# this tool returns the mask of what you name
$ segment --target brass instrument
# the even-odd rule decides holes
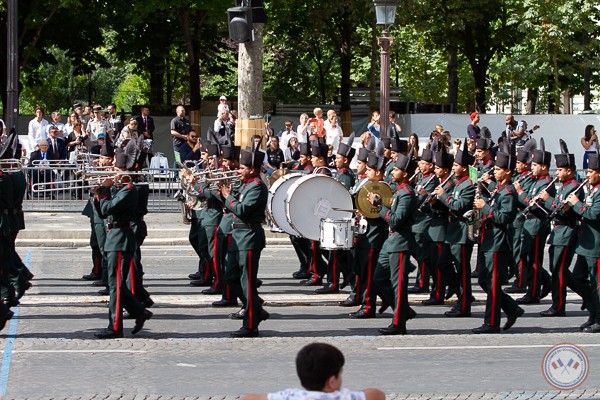
[[[0,170],[3,172],[9,173],[13,172],[17,172],[21,171],[23,167],[23,163],[20,160],[16,159],[4,159],[0,160]]]
[[[433,192],[428,194],[428,195],[418,207],[418,211],[423,212],[424,212],[424,207],[428,204],[434,199],[436,198],[436,196]],[[454,171],[451,171],[447,178],[442,182],[438,185],[438,187],[442,187],[449,181],[454,177]]]
[[[31,190],[32,193],[68,192],[74,190],[91,189],[95,189],[102,185],[107,179],[113,179],[117,176],[146,176],[151,174],[144,172],[138,172],[106,170],[99,171],[95,170],[93,171],[84,171],[79,173],[83,174],[82,179],[61,181],[61,185],[70,185],[67,187],[57,187],[55,182],[42,182],[33,184]],[[139,182],[135,185],[148,185],[148,182]],[[86,183],[83,181],[89,181]]]
[[[355,197],[356,207],[363,216],[367,218],[379,218],[379,208],[370,203],[367,197],[369,193],[375,193],[382,205],[389,207],[391,206],[393,199],[393,195],[392,190],[388,184],[383,181],[376,182],[370,182],[361,187]]]
[[[481,215],[481,209],[474,208],[464,213],[463,218],[466,218],[468,223],[467,230],[467,234],[468,240],[473,241],[478,241],[481,235],[482,226]],[[482,183],[481,178],[476,181],[476,191],[474,201],[481,199],[481,187]]]
[[[217,190],[224,185],[228,185],[235,189],[239,189],[242,184],[240,172],[239,170],[231,170],[227,171],[221,170],[212,170],[208,176],[204,180],[208,185],[210,189]]]
[[[275,171],[274,171],[272,175],[269,178],[269,187],[271,187],[278,179],[284,175],[288,174],[290,171],[287,169],[279,169]]]

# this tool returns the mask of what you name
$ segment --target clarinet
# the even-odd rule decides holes
[[[563,199],[556,207],[548,216],[548,219],[551,220],[556,217],[557,214],[563,210],[567,206],[568,202],[566,199]],[[575,194],[578,192],[588,184],[589,180],[589,178],[588,178],[583,181],[579,187],[578,187],[572,192],[569,194]]]
[[[436,198],[436,196],[433,192],[428,194],[428,195],[424,200],[418,207],[418,211],[423,212],[423,208],[435,198]],[[454,174],[453,170],[449,175],[438,187],[443,187],[449,180],[453,178]]]
[[[520,222],[522,222],[527,219],[533,208],[534,207],[539,207],[541,211],[542,209],[547,215],[548,213],[544,208],[540,206],[539,202],[539,198],[540,197],[536,196],[532,200],[517,218]],[[548,189],[553,185],[554,185],[558,177],[554,177],[552,180],[542,191],[546,191]]]

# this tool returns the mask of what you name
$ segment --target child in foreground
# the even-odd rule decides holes
[[[340,350],[333,346],[323,343],[312,343],[302,348],[296,356],[296,367],[298,376],[304,389],[296,388],[288,389],[266,395],[250,395],[242,396],[240,400],[385,400],[385,394],[379,389],[370,388],[359,391],[352,391],[342,387],[342,376],[344,361],[344,357]]]

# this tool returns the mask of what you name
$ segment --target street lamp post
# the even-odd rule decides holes
[[[389,122],[390,82],[390,51],[393,41],[389,34],[389,27],[395,22],[396,9],[398,0],[373,0],[376,13],[377,24],[385,26],[378,41],[380,48],[381,61],[380,82],[380,137],[387,137],[387,129]]]

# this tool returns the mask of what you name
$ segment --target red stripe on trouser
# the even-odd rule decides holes
[[[217,288],[220,283],[220,278],[219,280],[220,272],[218,268],[218,262],[219,262],[217,250],[218,242],[218,226],[213,227],[213,269],[215,277],[215,281],[213,284],[213,288]]]
[[[96,256],[95,258],[94,256],[94,264],[93,273],[97,275],[101,274],[100,273],[100,257]]]
[[[497,290],[496,292],[497,284],[497,252],[494,252],[493,255],[492,281],[492,287],[491,294],[492,298],[491,311],[490,326],[494,326],[496,308],[497,296]]]
[[[208,261],[205,261],[204,272],[204,281],[208,281],[210,272],[210,266]]]
[[[253,284],[252,261],[252,250],[249,249],[247,259],[247,285],[248,299],[247,310],[249,318],[249,324],[248,329],[254,329],[253,320],[254,311],[253,304]]]
[[[425,285],[425,262],[423,261],[421,261],[420,266],[420,275],[419,288],[423,288]]]
[[[401,305],[402,290],[403,274],[403,258],[404,254],[401,252],[399,253],[398,274],[398,282],[397,280],[398,289],[396,305],[395,310],[394,320],[393,325],[399,325],[399,317]]]
[[[564,276],[565,261],[568,249],[568,246],[565,246],[561,255],[561,260],[559,270],[559,293],[558,310],[561,311],[563,310],[565,299],[563,298],[564,288],[565,287]]]
[[[523,261],[524,260],[520,259],[519,264],[519,272],[518,287],[521,288],[523,287]]]
[[[442,249],[442,243],[438,243],[437,246],[437,258],[436,263],[437,261],[436,272],[436,291],[435,300],[439,300],[441,296],[440,290],[442,289],[441,286],[441,272],[439,264],[439,260]]]
[[[130,263],[130,275],[131,291],[134,296],[135,294],[135,274],[134,257],[132,257]]]
[[[314,282],[318,280],[318,275],[316,270],[317,258],[317,254],[316,243],[315,241],[311,241],[312,256],[311,265],[311,270],[313,274],[312,278],[313,278]]]
[[[470,299],[467,298],[467,290],[466,292],[467,284],[467,261],[466,263],[465,245],[461,245],[461,252],[462,278],[462,282],[463,288],[462,293],[461,312],[465,312],[467,307],[467,303]],[[470,270],[469,272],[469,280],[470,278]]]
[[[360,283],[360,276],[357,274],[356,273],[355,282],[354,292],[355,291],[354,301],[358,303],[360,301],[361,293],[362,293]]]
[[[332,251],[332,256],[333,260],[332,271],[333,276],[332,279],[332,286],[333,288],[337,288],[338,284],[337,262],[337,251],[333,250],[335,251]]]
[[[365,311],[369,312],[371,308],[370,299],[369,301],[372,282],[372,266],[373,268],[372,261],[374,249],[373,251],[372,247],[369,251],[368,263],[367,276],[366,284],[365,297],[366,306]]]
[[[597,275],[598,279],[597,284],[598,295],[600,295],[600,258],[598,259],[597,260],[597,264],[596,269],[597,267]]]
[[[122,252],[118,252],[117,261],[116,284],[116,303],[114,319],[113,330],[115,331],[119,331],[119,319],[121,307],[121,272]]]
[[[536,236],[535,243],[535,247],[534,245],[535,251],[533,267],[533,282],[532,295],[533,297],[537,297],[538,293],[537,292],[537,283],[539,278],[538,275],[540,266],[538,264],[539,260],[538,259],[539,242],[540,236]]]

